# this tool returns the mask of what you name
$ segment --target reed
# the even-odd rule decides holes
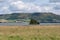
[[[58,25],[56,26],[52,25],[54,26],[50,25],[52,26],[46,26],[34,25],[30,25],[28,26],[0,26],[0,40],[60,40],[60,26]]]

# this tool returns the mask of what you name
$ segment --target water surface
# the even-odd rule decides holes
[[[23,22],[19,23],[0,23],[0,26],[16,26],[25,25],[29,25],[29,23],[27,22]],[[38,25],[60,25],[60,23],[41,23]]]

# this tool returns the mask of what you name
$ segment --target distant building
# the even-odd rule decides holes
[[[19,23],[23,21],[15,21]]]

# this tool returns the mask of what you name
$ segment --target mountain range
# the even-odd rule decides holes
[[[57,15],[53,13],[49,12],[36,12],[34,13],[18,13],[6,14],[0,14],[0,21],[1,19],[8,20],[16,20],[16,21],[24,19],[25,20],[29,20],[33,19],[39,21],[37,22],[46,23],[60,23],[60,15]]]

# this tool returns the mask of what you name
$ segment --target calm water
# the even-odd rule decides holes
[[[27,22],[24,22],[20,23],[0,23],[0,26],[14,26],[25,25],[29,25],[29,23]],[[60,25],[60,23],[40,23],[40,25]]]
[[[40,25],[60,25],[60,23],[40,23]]]
[[[29,25],[29,23],[25,22],[21,22],[23,23],[0,23],[0,26],[14,26],[25,25]]]

